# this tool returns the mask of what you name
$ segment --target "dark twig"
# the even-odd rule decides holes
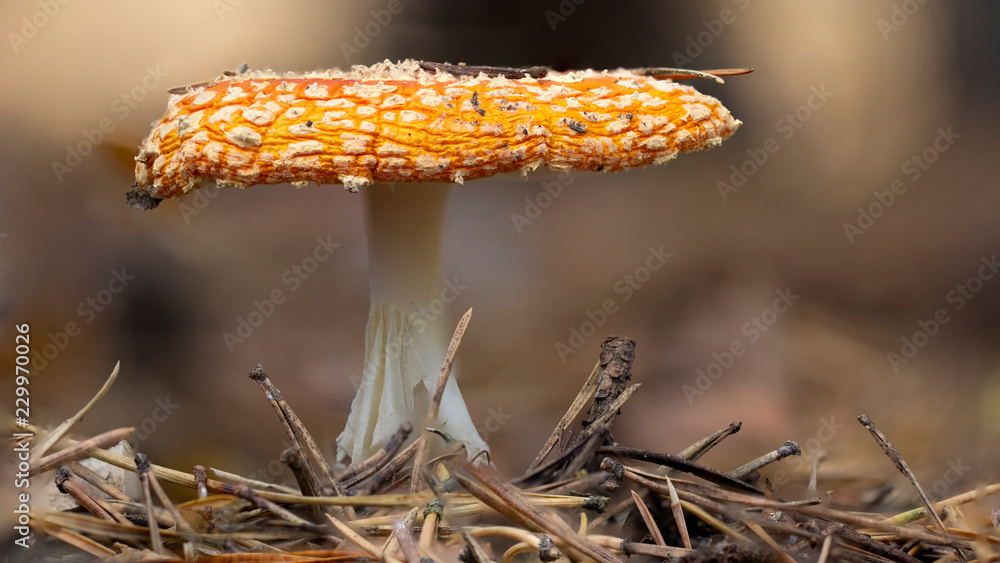
[[[295,446],[290,446],[283,451],[279,459],[281,463],[289,467],[292,473],[301,494],[308,496],[321,496],[321,493],[314,488],[314,483],[305,469],[306,465],[300,450]]]
[[[721,76],[733,76],[751,73],[755,69],[749,68],[741,68],[719,69],[704,71],[674,68],[636,68],[631,71],[637,74],[663,79],[675,79],[702,78],[712,80],[719,83],[724,83]]]
[[[523,514],[513,509],[501,495],[476,481],[461,474],[456,474],[456,478],[465,490],[484,504],[495,510],[506,517],[514,523],[519,526],[533,532],[545,531],[539,525]]]
[[[386,482],[393,478],[396,473],[413,457],[420,446],[420,441],[424,438],[419,438],[401,452],[392,458],[384,465],[357,490],[356,494],[364,496],[373,494],[376,491]]]
[[[303,456],[304,472],[309,475],[315,490],[342,496],[342,491],[334,477],[332,469],[309,432],[284,398],[268,377],[262,366],[258,365],[250,372],[250,377],[260,385],[283,425],[292,443],[296,444]],[[318,473],[313,467],[313,461],[319,467]]]
[[[575,452],[575,455],[569,456],[565,465],[555,474],[554,478],[559,480],[568,478],[576,474],[593,461],[598,450],[610,434],[612,429],[612,423],[605,420],[599,420],[597,424],[591,426],[578,436],[575,448],[566,453]],[[620,397],[627,398],[626,394]]]
[[[611,419],[616,416],[619,409],[638,389],[641,384],[633,384],[620,395],[615,400],[596,422],[591,424],[577,436],[572,445],[558,457],[527,473],[515,481],[520,484],[530,484],[552,474],[552,479],[557,481],[569,478],[593,460],[594,456],[601,448],[606,439],[610,435],[613,425]]]
[[[550,436],[535,459],[528,468],[527,474],[538,468],[558,443],[561,447],[558,451],[563,452],[568,444],[572,434],[571,426],[573,421],[593,395],[597,387],[601,372],[601,365],[598,361],[587,380]]]
[[[695,553],[691,550],[678,547],[654,545],[623,540],[620,547],[622,553],[628,556],[635,555],[643,555],[658,559],[676,559]]]
[[[736,479],[745,480],[752,474],[761,468],[769,464],[789,456],[797,455],[801,455],[801,450],[797,443],[791,441],[787,441],[784,445],[730,472],[729,475]]]
[[[742,421],[735,421],[725,428],[719,430],[686,448],[676,455],[677,457],[691,461],[695,461],[714,447],[727,437],[738,432],[742,425]]]
[[[474,563],[492,563],[492,561],[475,538],[475,537],[464,530],[461,534],[467,546],[468,557],[467,561]]]
[[[600,364],[601,369],[591,409],[582,424],[585,429],[604,417],[612,427],[620,411],[614,407],[616,401],[625,391],[631,378],[631,365],[635,357],[635,341],[621,336],[610,336],[601,345]],[[606,443],[613,443],[610,433],[606,438]]]
[[[456,76],[477,76],[481,73],[489,77],[503,76],[509,79],[518,79],[527,76],[534,78],[541,78],[547,75],[548,69],[543,66],[536,66],[524,68],[504,67],[459,65],[444,63],[439,63],[423,61],[418,63],[422,69],[430,71],[442,71],[447,72]]]
[[[646,462],[655,463],[674,469],[691,474],[721,486],[763,495],[764,491],[750,484],[714,469],[706,466],[685,460],[670,454],[653,452],[648,450],[618,446],[604,446],[598,449],[598,453],[611,454]]]
[[[170,500],[156,476],[155,472],[150,470],[146,472],[149,487],[156,496],[162,505],[175,521],[177,531],[188,534],[193,534],[194,531],[184,518],[176,507]],[[149,468],[149,463],[144,454],[136,454],[137,466],[141,455],[145,467]]]
[[[59,492],[70,495],[78,504],[90,513],[99,518],[127,524],[128,520],[108,503],[91,493],[86,485],[76,482],[68,467],[62,467],[56,472],[55,483]]]
[[[349,488],[369,477],[373,474],[385,463],[396,455],[414,428],[410,422],[404,422],[397,431],[383,447],[363,462],[353,465],[342,473],[337,475],[336,478],[344,488]]]
[[[143,496],[145,504],[151,543],[154,552],[160,555],[165,555],[166,553],[163,546],[160,532],[152,500],[152,493],[149,481],[149,475],[151,472],[151,466],[146,456],[140,453],[136,455],[134,459],[142,488]]]
[[[249,501],[256,507],[267,511],[304,529],[321,534],[328,532],[326,527],[314,524],[292,513],[274,502],[264,498],[256,493],[250,486],[241,485],[236,488],[235,494]]]
[[[902,551],[892,546],[874,540],[867,534],[863,534],[850,527],[841,524],[834,527],[835,533],[849,542],[862,548],[874,554],[884,558],[902,563],[920,563],[917,559]]]
[[[616,420],[622,406],[639,388],[639,384],[626,386],[631,376],[630,369],[635,350],[635,341],[619,336],[611,336],[604,341],[598,365],[549,439],[526,473],[516,481],[522,484],[535,483],[545,475],[557,481],[568,478],[592,461],[597,450],[602,444],[613,443],[611,435]],[[569,442],[568,423],[577,415],[590,393],[594,394],[592,406],[582,423],[583,429],[572,441],[567,449],[560,448],[560,455],[546,464],[540,464],[554,447],[556,441],[563,443]]]
[[[868,430],[881,448],[902,474],[907,477],[918,494],[936,525],[942,532],[947,533],[947,529],[934,508],[932,503],[927,496],[917,481],[915,476],[899,453],[884,434],[876,427],[874,423],[868,415],[862,414],[858,419],[861,424]]]
[[[75,461],[68,464],[68,467],[72,473],[80,477],[107,495],[112,499],[126,502],[130,500],[128,496],[96,472],[81,463]]]
[[[504,514],[514,513],[587,556],[603,563],[619,563],[620,559],[611,551],[576,533],[558,516],[542,510],[528,502],[518,489],[501,479],[489,468],[467,465],[466,470],[478,481],[504,502],[499,505],[494,505],[486,498],[479,499]]]
[[[306,496],[320,496],[320,493],[313,488],[313,481],[309,478],[301,451],[295,446],[290,446],[280,455],[280,462],[289,467],[295,479],[301,493]],[[310,517],[314,522],[319,521],[322,516],[323,510],[319,505],[310,504],[306,506]]]

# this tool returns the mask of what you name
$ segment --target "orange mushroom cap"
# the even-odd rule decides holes
[[[155,200],[175,197],[198,187],[206,179],[215,179],[220,186],[247,187],[256,184],[296,183],[343,184],[352,192],[373,182],[462,182],[507,172],[526,173],[543,165],[556,170],[618,171],[669,161],[679,153],[707,149],[729,137],[741,125],[717,99],[701,94],[693,87],[621,69],[614,71],[547,72],[544,77],[467,76],[426,70],[415,60],[301,75],[278,75],[269,71],[249,71],[236,75],[224,75],[204,86],[191,87],[170,97],[167,112],[140,146],[136,169],[136,189]]]

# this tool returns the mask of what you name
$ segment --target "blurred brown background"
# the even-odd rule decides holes
[[[624,444],[672,452],[737,419],[744,429],[704,460],[726,470],[792,439],[811,453],[827,451],[821,488],[832,489],[843,475],[899,478],[855,417],[867,412],[890,437],[937,499],[1000,474],[1000,353],[1000,279],[985,265],[1000,251],[997,184],[998,6],[984,3],[757,2],[519,1],[501,3],[260,1],[67,3],[17,0],[0,6],[3,25],[0,182],[0,365],[12,372],[14,324],[29,322],[35,350],[52,352],[36,361],[31,390],[33,423],[54,424],[79,409],[121,360],[120,380],[95,413],[77,427],[81,435],[134,424],[144,431],[139,446],[155,462],[180,468],[200,463],[266,479],[287,480],[288,474],[266,474],[282,448],[282,432],[261,392],[245,375],[260,362],[329,452],[345,422],[362,360],[368,297],[363,200],[337,186],[210,190],[144,213],[125,207],[136,146],[165,109],[167,88],[202,81],[245,62],[253,68],[302,71],[404,58],[510,66],[548,65],[559,69],[670,66],[704,69],[751,65],[757,72],[719,85],[700,80],[695,86],[722,99],[745,126],[718,150],[681,157],[666,166],[613,175],[577,173],[563,179],[549,172],[494,178],[459,187],[451,200],[447,228],[446,277],[466,287],[445,313],[452,320],[474,306],[472,325],[459,355],[463,391],[505,474],[519,473],[529,463],[593,366],[603,337],[620,333],[638,340],[633,377],[644,386],[625,408],[615,437]],[[284,289],[290,297],[242,344],[230,351],[222,337],[274,289]],[[317,237],[328,237],[342,246],[293,292],[282,274],[311,253]],[[616,310],[578,347],[572,330],[590,334],[589,318],[608,299]],[[657,270],[643,273],[650,246],[673,255]],[[800,480],[808,464],[792,460],[783,469]],[[744,352],[730,361],[724,354],[736,342]],[[781,291],[792,304],[770,311]],[[8,383],[2,402],[13,407],[13,385]],[[894,366],[889,353],[913,356]],[[943,309],[946,322],[926,323]],[[921,345],[904,350],[903,336]]]

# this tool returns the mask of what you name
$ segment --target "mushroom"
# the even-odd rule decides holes
[[[680,153],[713,148],[741,125],[718,100],[665,78],[665,69],[559,72],[542,69],[502,69],[431,64],[410,60],[298,75],[259,71],[228,72],[209,83],[172,91],[166,113],[138,149],[135,186],[128,196],[130,205],[146,208],[196,189],[207,179],[219,185],[244,188],[257,184],[343,184],[351,193],[364,189],[369,203],[371,308],[367,328],[364,373],[346,428],[338,439],[338,456],[360,461],[383,444],[403,421],[421,421],[433,389],[449,333],[439,319],[427,319],[418,312],[440,293],[440,225],[450,185],[507,172],[527,173],[543,165],[554,170],[618,171],[667,162]],[[487,448],[477,432],[453,377],[442,400],[438,422],[448,434],[466,443],[471,455]]]

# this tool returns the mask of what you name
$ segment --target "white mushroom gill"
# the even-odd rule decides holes
[[[417,428],[422,428],[453,327],[447,325],[448,319],[427,314],[428,308],[441,294],[443,280],[441,272],[441,227],[446,202],[451,186],[444,184],[413,184],[400,187],[376,183],[366,187],[369,215],[369,266],[371,301],[365,344],[365,361],[361,384],[353,403],[345,430],[338,438],[338,460],[350,455],[353,464],[363,461],[387,442],[403,422],[409,421]],[[473,423],[452,371],[443,396],[436,427],[466,444],[471,456],[487,448]]]

